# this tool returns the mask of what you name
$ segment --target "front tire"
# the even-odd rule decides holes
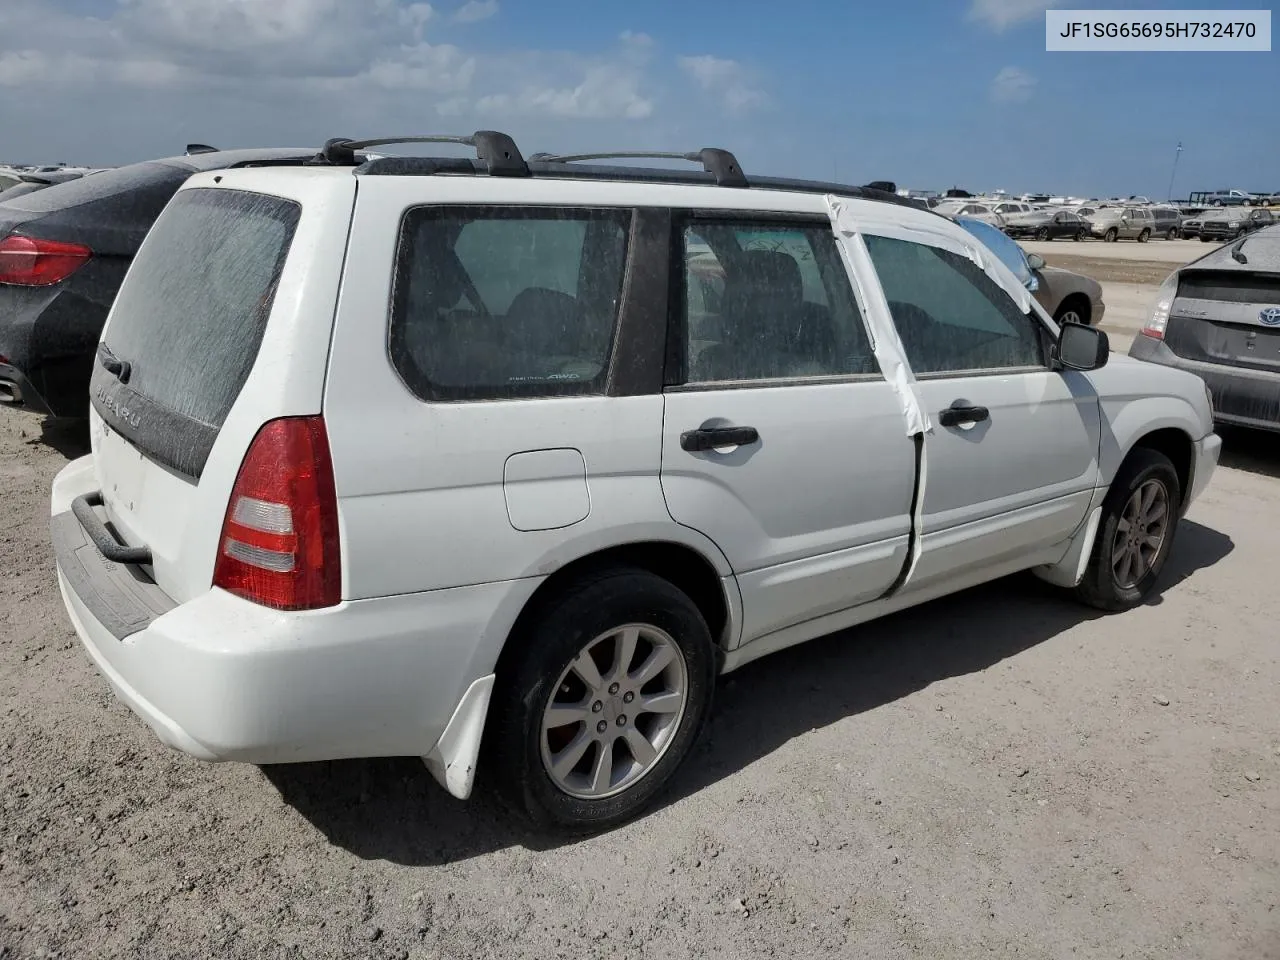
[[[1046,227],[1041,227],[1036,232],[1035,239],[1039,241],[1047,241],[1051,239],[1049,229]]]
[[[1103,503],[1102,514],[1088,566],[1081,582],[1073,591],[1079,600],[1096,608],[1113,612],[1127,610],[1144,602],[1153,591],[1173,544],[1180,511],[1182,493],[1177,473],[1171,461],[1158,451],[1140,447],[1132,451],[1121,467]]]
[[[671,582],[641,569],[618,566],[582,580],[539,609],[509,642],[516,645],[514,657],[502,667],[491,710],[486,766],[503,800],[538,827],[580,834],[602,830],[632,819],[654,800],[689,753],[709,715],[717,667],[713,640],[699,608]]]
[[[1105,233],[1103,238],[1105,242],[1116,242],[1118,238],[1118,230],[1115,228],[1110,228]]]

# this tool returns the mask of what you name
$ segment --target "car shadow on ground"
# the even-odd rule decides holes
[[[87,419],[71,420],[63,420],[46,417],[40,425],[41,434],[38,440],[28,441],[42,443],[57,451],[69,460],[73,460],[90,453],[90,441]]]
[[[737,772],[797,736],[915,693],[941,680],[983,670],[1103,614],[1078,604],[1029,575],[1012,577],[774,654],[726,677],[704,738],[677,776],[663,803],[668,805]],[[567,841],[531,833],[492,800],[490,791],[479,787],[470,802],[458,802],[436,785],[418,759],[401,758],[272,766],[262,770],[283,798],[335,844],[360,857],[419,867],[457,862],[511,846],[545,851]],[[1229,537],[1199,524],[1184,520],[1161,581],[1161,593],[1228,555],[1234,547]]]
[[[1223,437],[1223,448],[1220,459],[1220,466],[1246,471],[1273,478],[1280,478],[1280,433],[1236,427],[1219,426],[1216,431]]]

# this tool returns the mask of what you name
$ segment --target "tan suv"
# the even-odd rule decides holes
[[[1154,216],[1149,208],[1133,206],[1098,208],[1089,218],[1091,225],[1090,234],[1111,243],[1119,239],[1135,239],[1139,242],[1147,242],[1156,227]]]

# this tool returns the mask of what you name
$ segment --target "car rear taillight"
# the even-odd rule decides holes
[[[1177,295],[1179,275],[1175,270],[1162,284],[1157,293],[1156,299],[1148,318],[1140,332],[1144,336],[1155,339],[1163,340],[1166,332],[1173,303]]]
[[[226,510],[212,584],[259,604],[283,610],[302,610],[333,606],[341,600],[341,564],[337,504],[331,456],[322,416],[279,418],[260,428],[243,460]]]
[[[88,247],[78,244],[12,235],[0,241],[0,284],[31,286],[48,286],[66,279],[91,258],[92,252]]]

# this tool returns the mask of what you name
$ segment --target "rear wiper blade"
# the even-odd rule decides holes
[[[1235,261],[1243,264],[1248,264],[1248,257],[1242,253],[1242,248],[1251,236],[1247,234],[1235,242],[1230,250],[1230,254]]]
[[[128,383],[131,372],[131,363],[117,358],[105,343],[100,343],[98,350],[98,356],[103,368],[113,375],[122,383]]]

